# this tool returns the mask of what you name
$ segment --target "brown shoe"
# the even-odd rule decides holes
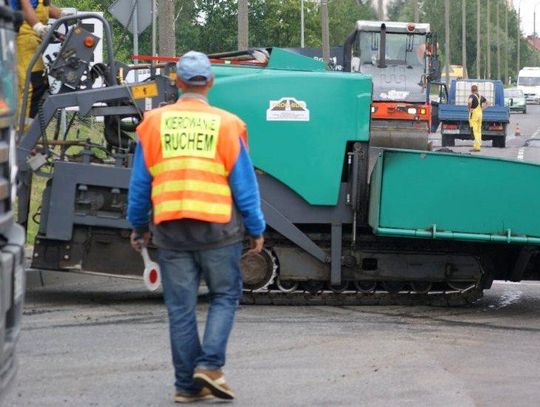
[[[192,393],[180,390],[176,391],[174,398],[175,403],[187,403],[205,400],[214,398],[209,389],[203,388],[197,393]]]
[[[196,369],[193,377],[196,383],[205,387],[212,393],[215,397],[223,399],[230,400],[234,399],[235,395],[231,388],[226,384],[225,378],[223,373],[220,369],[214,370],[200,369]]]

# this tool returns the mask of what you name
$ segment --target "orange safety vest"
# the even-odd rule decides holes
[[[238,157],[241,147],[240,138],[246,141],[246,126],[239,118],[232,114],[209,105],[202,99],[185,97],[174,104],[147,112],[142,123],[136,128],[143,151],[145,163],[152,177],[152,197],[154,224],[187,218],[216,223],[229,223],[232,212],[232,196],[228,181],[228,176]]]

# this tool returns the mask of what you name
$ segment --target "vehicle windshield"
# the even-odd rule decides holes
[[[387,65],[424,66],[424,55],[426,38],[425,35],[416,34],[394,33],[386,33],[386,39],[385,56]],[[380,32],[360,32],[358,49],[360,61],[360,64],[370,64],[377,65],[379,58]]]
[[[516,89],[512,89],[510,90],[505,90],[505,92],[504,92],[506,97],[514,97],[519,98],[519,97],[523,98],[524,96],[523,92],[520,90]]]
[[[540,86],[540,77],[527,77],[521,76],[519,77],[518,78],[518,85],[525,86]]]

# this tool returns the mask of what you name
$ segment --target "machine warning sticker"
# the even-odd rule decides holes
[[[267,121],[310,121],[310,112],[305,101],[300,101],[292,97],[285,97],[275,101],[270,100],[270,105],[266,112],[266,117]]]
[[[162,153],[164,158],[187,156],[206,158],[214,158],[216,154],[221,118],[219,115],[209,113],[168,111],[161,114],[161,137]]]
[[[134,99],[141,99],[149,97],[154,97],[158,96],[158,91],[157,84],[155,83],[150,83],[152,84],[148,84],[136,85],[131,87],[132,93]]]

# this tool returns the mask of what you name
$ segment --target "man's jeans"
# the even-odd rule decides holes
[[[195,384],[192,377],[195,368],[218,369],[224,365],[227,342],[232,328],[235,314],[242,291],[242,280],[240,268],[240,259],[242,248],[242,242],[219,248],[197,251],[183,251],[159,250],[159,259],[165,303],[168,309],[172,354],[176,380],[175,385],[177,389],[192,392],[200,391],[200,387]],[[201,276],[205,279],[209,292],[209,306],[203,340],[201,344],[197,328],[196,311],[199,284]]]

